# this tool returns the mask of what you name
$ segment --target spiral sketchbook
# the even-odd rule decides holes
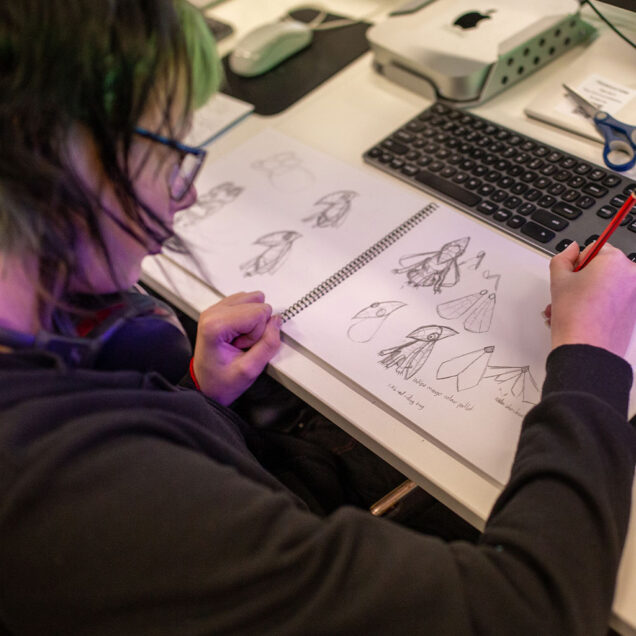
[[[196,205],[178,214],[174,226],[193,256],[172,240],[163,253],[224,294],[259,289],[284,320],[282,333],[365,395],[378,399],[404,422],[502,484],[508,477],[523,416],[539,400],[550,335],[541,313],[549,301],[548,258],[469,217],[364,167],[359,168],[339,161],[274,130],[266,130],[218,161],[207,165],[198,183],[199,199]]]

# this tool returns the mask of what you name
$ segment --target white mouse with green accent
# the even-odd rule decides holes
[[[236,45],[229,58],[229,68],[238,75],[246,77],[258,76],[270,70],[309,45],[313,38],[313,30],[308,26],[298,21],[281,21],[263,25],[247,33]]]

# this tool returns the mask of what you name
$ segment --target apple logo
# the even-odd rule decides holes
[[[485,14],[476,11],[472,11],[462,14],[455,20],[453,25],[465,30],[475,28],[482,20],[489,19],[496,10],[492,9],[485,12]]]

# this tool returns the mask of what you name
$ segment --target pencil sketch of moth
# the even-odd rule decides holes
[[[251,165],[252,168],[258,171],[264,172],[271,185],[276,189],[283,192],[298,192],[312,185],[314,181],[314,175],[306,168],[303,165],[302,159],[292,151],[285,151],[273,155],[264,159],[255,161]]]
[[[353,322],[350,326],[347,332],[348,338],[354,342],[363,343],[370,341],[391,314],[407,304],[399,301],[383,301],[381,302],[375,302],[356,313],[352,318]]]
[[[487,270],[481,275],[487,280],[494,280],[494,289],[489,294],[487,289],[482,289],[479,293],[474,293],[440,304],[436,308],[438,315],[447,320],[457,319],[465,315],[464,328],[468,331],[475,333],[484,333],[490,330],[491,325],[496,305],[496,293],[501,276],[497,274],[493,275]]]
[[[304,222],[314,221],[313,227],[323,228],[330,227],[338,227],[344,222],[351,207],[351,201],[359,194],[351,190],[339,190],[326,195],[322,197],[314,203],[315,212],[311,215],[303,219]]]
[[[268,274],[273,274],[280,268],[289,254],[294,241],[303,236],[299,233],[294,231],[275,231],[262,236],[254,242],[254,244],[267,247],[261,254],[241,265],[240,268],[246,277],[255,275]]]
[[[525,403],[534,404],[538,403],[539,390],[528,366],[498,366],[490,365],[490,360],[495,350],[495,346],[488,346],[447,360],[439,366],[436,376],[437,380],[455,378],[457,390],[462,391],[478,386],[481,382],[487,379],[493,379],[499,386],[500,392],[504,395],[511,395]]]
[[[457,260],[464,254],[471,237],[465,237],[444,244],[438,251],[421,253],[400,257],[399,262],[400,267],[392,271],[397,274],[406,273],[409,285],[416,287],[433,287],[433,293],[440,293],[442,287],[450,287],[456,285],[460,279],[460,271]]]
[[[456,335],[458,332],[451,328],[437,325],[428,325],[420,327],[408,334],[406,342],[396,346],[381,350],[378,355],[382,356],[380,363],[388,369],[395,366],[397,373],[409,379],[423,367],[437,342],[445,338]]]

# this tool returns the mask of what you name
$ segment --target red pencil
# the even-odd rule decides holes
[[[604,231],[594,243],[592,248],[586,255],[583,261],[576,266],[574,272],[579,271],[589,263],[597,254],[613,233],[620,225],[636,202],[636,192],[632,191],[624,203],[608,224]]]

